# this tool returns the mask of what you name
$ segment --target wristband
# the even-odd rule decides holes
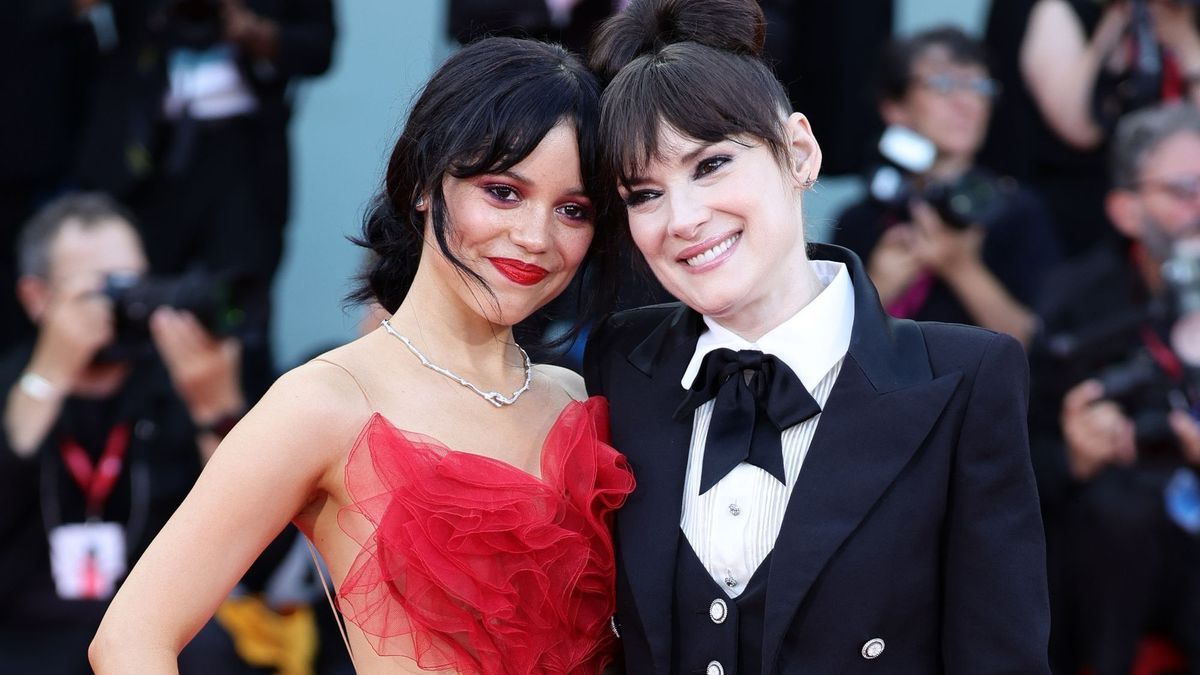
[[[43,377],[33,372],[27,371],[20,378],[18,384],[20,390],[33,399],[44,402],[53,400],[59,396],[60,392],[59,388]]]

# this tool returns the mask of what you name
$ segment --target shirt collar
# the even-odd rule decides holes
[[[825,375],[848,351],[854,319],[854,293],[848,270],[843,263],[824,260],[809,260],[810,265],[824,289],[795,314],[753,343],[727,329],[708,316],[703,317],[707,329],[698,339],[694,353],[681,379],[681,386],[687,390],[694,382],[705,356],[714,349],[758,350],[781,359],[794,372],[809,391],[813,390]]]

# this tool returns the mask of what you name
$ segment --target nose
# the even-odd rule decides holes
[[[691,186],[674,188],[667,193],[670,209],[668,231],[671,236],[686,240],[694,238],[699,227],[705,223],[711,216],[711,210],[703,203],[701,191]]]
[[[518,246],[531,253],[541,253],[547,249],[550,236],[550,230],[554,216],[553,212],[540,209],[532,209],[518,215],[509,235],[510,240]]]

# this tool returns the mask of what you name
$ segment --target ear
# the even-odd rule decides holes
[[[49,305],[51,292],[46,281],[37,276],[23,275],[17,280],[16,291],[17,297],[30,320],[35,324],[39,324]]]
[[[897,125],[912,128],[912,121],[907,109],[904,105],[897,101],[891,100],[882,100],[879,104],[879,108],[880,116],[886,126],[892,126]]]
[[[1143,234],[1143,228],[1140,210],[1140,205],[1136,194],[1128,190],[1116,188],[1109,191],[1105,198],[1105,209],[1109,218],[1120,233],[1132,239],[1140,239]]]
[[[810,186],[818,177],[822,161],[822,154],[807,118],[802,113],[792,113],[785,122],[788,144],[788,154],[790,161],[789,171],[797,186],[804,187]]]

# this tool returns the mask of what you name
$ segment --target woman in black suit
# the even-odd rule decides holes
[[[844,249],[805,242],[801,202],[821,169],[821,151],[805,116],[791,111],[784,89],[759,57],[765,31],[761,11],[753,0],[638,0],[603,26],[592,49],[593,65],[605,81],[601,130],[632,240],[664,287],[682,302],[623,312],[598,325],[589,344],[586,372],[589,390],[611,399],[613,444],[628,456],[639,485],[618,516],[618,613],[612,627],[622,635],[628,672],[655,673],[1047,673],[1048,618],[1043,537],[1025,427],[1027,368],[1023,351],[1013,338],[976,328],[895,320],[885,314],[858,258]]]

